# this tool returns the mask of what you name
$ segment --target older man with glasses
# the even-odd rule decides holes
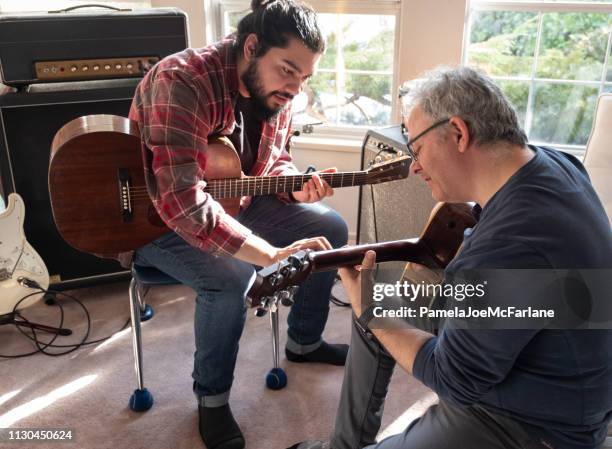
[[[366,273],[374,267],[376,255],[370,250],[359,267],[339,270],[354,312],[351,345],[331,442],[302,442],[291,449],[492,449],[515,449],[598,448],[605,438],[612,408],[612,330],[601,327],[587,330],[561,325],[467,329],[459,326],[457,320],[447,319],[436,330],[399,318],[404,327],[378,325],[373,311],[377,304],[363,296],[371,294]],[[411,137],[406,146],[413,160],[410,171],[426,180],[435,200],[449,202],[474,202],[478,223],[465,235],[462,249],[445,270],[445,281],[466,270],[494,269],[499,271],[556,272],[586,270],[612,272],[612,234],[609,221],[581,163],[574,157],[547,147],[529,145],[512,106],[491,79],[468,67],[436,70],[404,97],[404,124]],[[432,389],[440,399],[401,433],[376,442],[389,383],[396,364]],[[512,301],[524,301],[525,285],[516,285],[510,292]],[[579,296],[582,305],[590,297]]]

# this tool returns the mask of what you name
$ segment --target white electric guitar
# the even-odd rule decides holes
[[[30,281],[35,281],[42,289],[47,289],[49,284],[49,277],[47,269],[42,259],[26,240],[23,229],[25,206],[22,198],[17,193],[11,193],[8,198],[8,206],[6,210],[0,213],[0,315],[12,312],[15,305],[20,299],[39,290],[28,285]],[[32,296],[21,303],[18,308],[26,307],[32,304],[42,297],[42,294]]]

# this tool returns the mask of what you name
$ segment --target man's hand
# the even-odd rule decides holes
[[[299,240],[283,248],[276,248],[276,253],[273,259],[273,263],[280,261],[301,250],[309,249],[317,251],[324,250],[329,250],[333,249],[328,240],[325,237],[321,236],[317,237]]]
[[[301,250],[310,249],[318,251],[332,249],[331,243],[324,237],[316,237],[299,240],[283,248],[276,248],[260,237],[250,234],[242,246],[234,255],[235,258],[258,266],[265,267],[284,259],[294,253]]]
[[[333,195],[333,190],[326,181],[322,180],[318,173],[336,173],[338,168],[329,168],[327,169],[311,173],[312,177],[310,180],[303,184],[301,191],[297,191],[292,193],[293,198],[297,201],[303,203],[311,203],[319,201],[324,198]]]
[[[370,330],[391,355],[408,373],[412,373],[415,358],[424,343],[434,336],[418,329],[398,329],[382,328],[370,328]],[[362,313],[362,302],[361,291],[373,292],[373,282],[372,271],[376,258],[375,252],[369,251],[365,254],[362,264],[351,268],[347,267],[338,270],[344,286],[351,303],[355,316],[360,317]],[[367,277],[362,279],[362,275]]]
[[[361,293],[363,287],[362,282],[372,283],[371,272],[375,264],[376,258],[376,253],[370,250],[365,253],[362,264],[354,267],[344,267],[339,269],[338,272],[342,280],[343,284],[351,303],[352,308],[356,316],[359,317],[362,312],[362,298]],[[362,270],[366,270],[367,279],[362,280]],[[367,286],[365,291],[368,291]]]

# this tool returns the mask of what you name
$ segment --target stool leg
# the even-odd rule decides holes
[[[274,303],[270,308],[270,322],[272,338],[273,367],[269,372],[266,378],[266,383],[267,387],[274,390],[278,390],[284,388],[287,384],[287,376],[283,369],[279,367],[279,342],[278,305]]]
[[[135,291],[135,295],[137,299],[139,310],[140,317],[140,321],[143,322],[147,321],[154,316],[154,310],[151,306],[147,304],[142,294],[141,296],[139,285],[136,283]]]
[[[129,293],[130,297],[132,334],[132,344],[134,352],[135,370],[139,389],[143,389],[142,360],[141,328],[141,321],[140,317],[141,307],[141,302],[138,291],[138,287],[136,282],[133,278],[130,283]]]
[[[141,327],[141,320],[140,316],[141,310],[140,306],[141,302],[136,281],[133,278],[130,283],[129,292],[130,302],[132,333],[132,344],[134,353],[135,365],[135,370],[138,384],[138,388],[131,396],[129,404],[131,409],[135,411],[144,411],[149,409],[153,403],[153,399],[151,395],[143,385],[142,358]]]
[[[270,323],[272,338],[272,348],[273,364],[273,368],[279,368],[279,338],[278,309],[277,305],[273,305],[270,309]]]

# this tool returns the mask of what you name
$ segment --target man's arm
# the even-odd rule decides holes
[[[207,100],[199,97],[211,97],[216,95],[211,84],[200,78],[197,86],[181,71],[163,71],[156,74],[156,79],[150,82],[146,91],[139,92],[139,105],[134,113],[139,120],[144,145],[152,152],[151,168],[155,176],[157,192],[155,202],[160,216],[167,225],[193,246],[214,254],[232,256],[249,263],[262,266],[267,266],[301,249],[325,250],[332,248],[326,239],[321,237],[298,241],[284,248],[276,248],[257,236],[224,211],[220,204],[204,191],[206,159],[215,156],[208,153],[208,137],[217,113],[215,102],[208,102],[210,107],[204,107]]]
[[[538,329],[458,329],[450,318],[445,324],[438,337],[416,329],[402,330],[370,329],[381,343],[405,370],[412,374],[441,397],[456,404],[470,405],[476,402],[492,388],[504,380],[512,369],[518,356],[539,331]],[[361,290],[368,291],[368,286],[362,286],[361,269],[371,269],[375,262],[375,254],[368,251],[361,266],[354,268],[344,268],[339,271],[357,317],[361,315]],[[491,266],[499,266],[503,263],[508,264],[507,254],[521,255],[516,258],[522,261],[529,260],[528,266],[543,266],[547,261],[540,260],[528,248],[519,243],[498,242],[499,250],[497,255],[489,253]]]
[[[432,334],[418,329],[382,329],[378,328],[371,330],[378,340],[386,349],[401,367],[409,373],[412,373],[415,359],[422,346],[430,339],[434,337]],[[370,270],[374,267],[375,261],[375,253],[369,250],[366,254],[362,263],[358,270],[348,267],[339,269],[339,273],[342,279],[343,284],[351,301],[351,305],[356,318],[362,315],[362,302],[361,293],[362,287],[361,270]]]

